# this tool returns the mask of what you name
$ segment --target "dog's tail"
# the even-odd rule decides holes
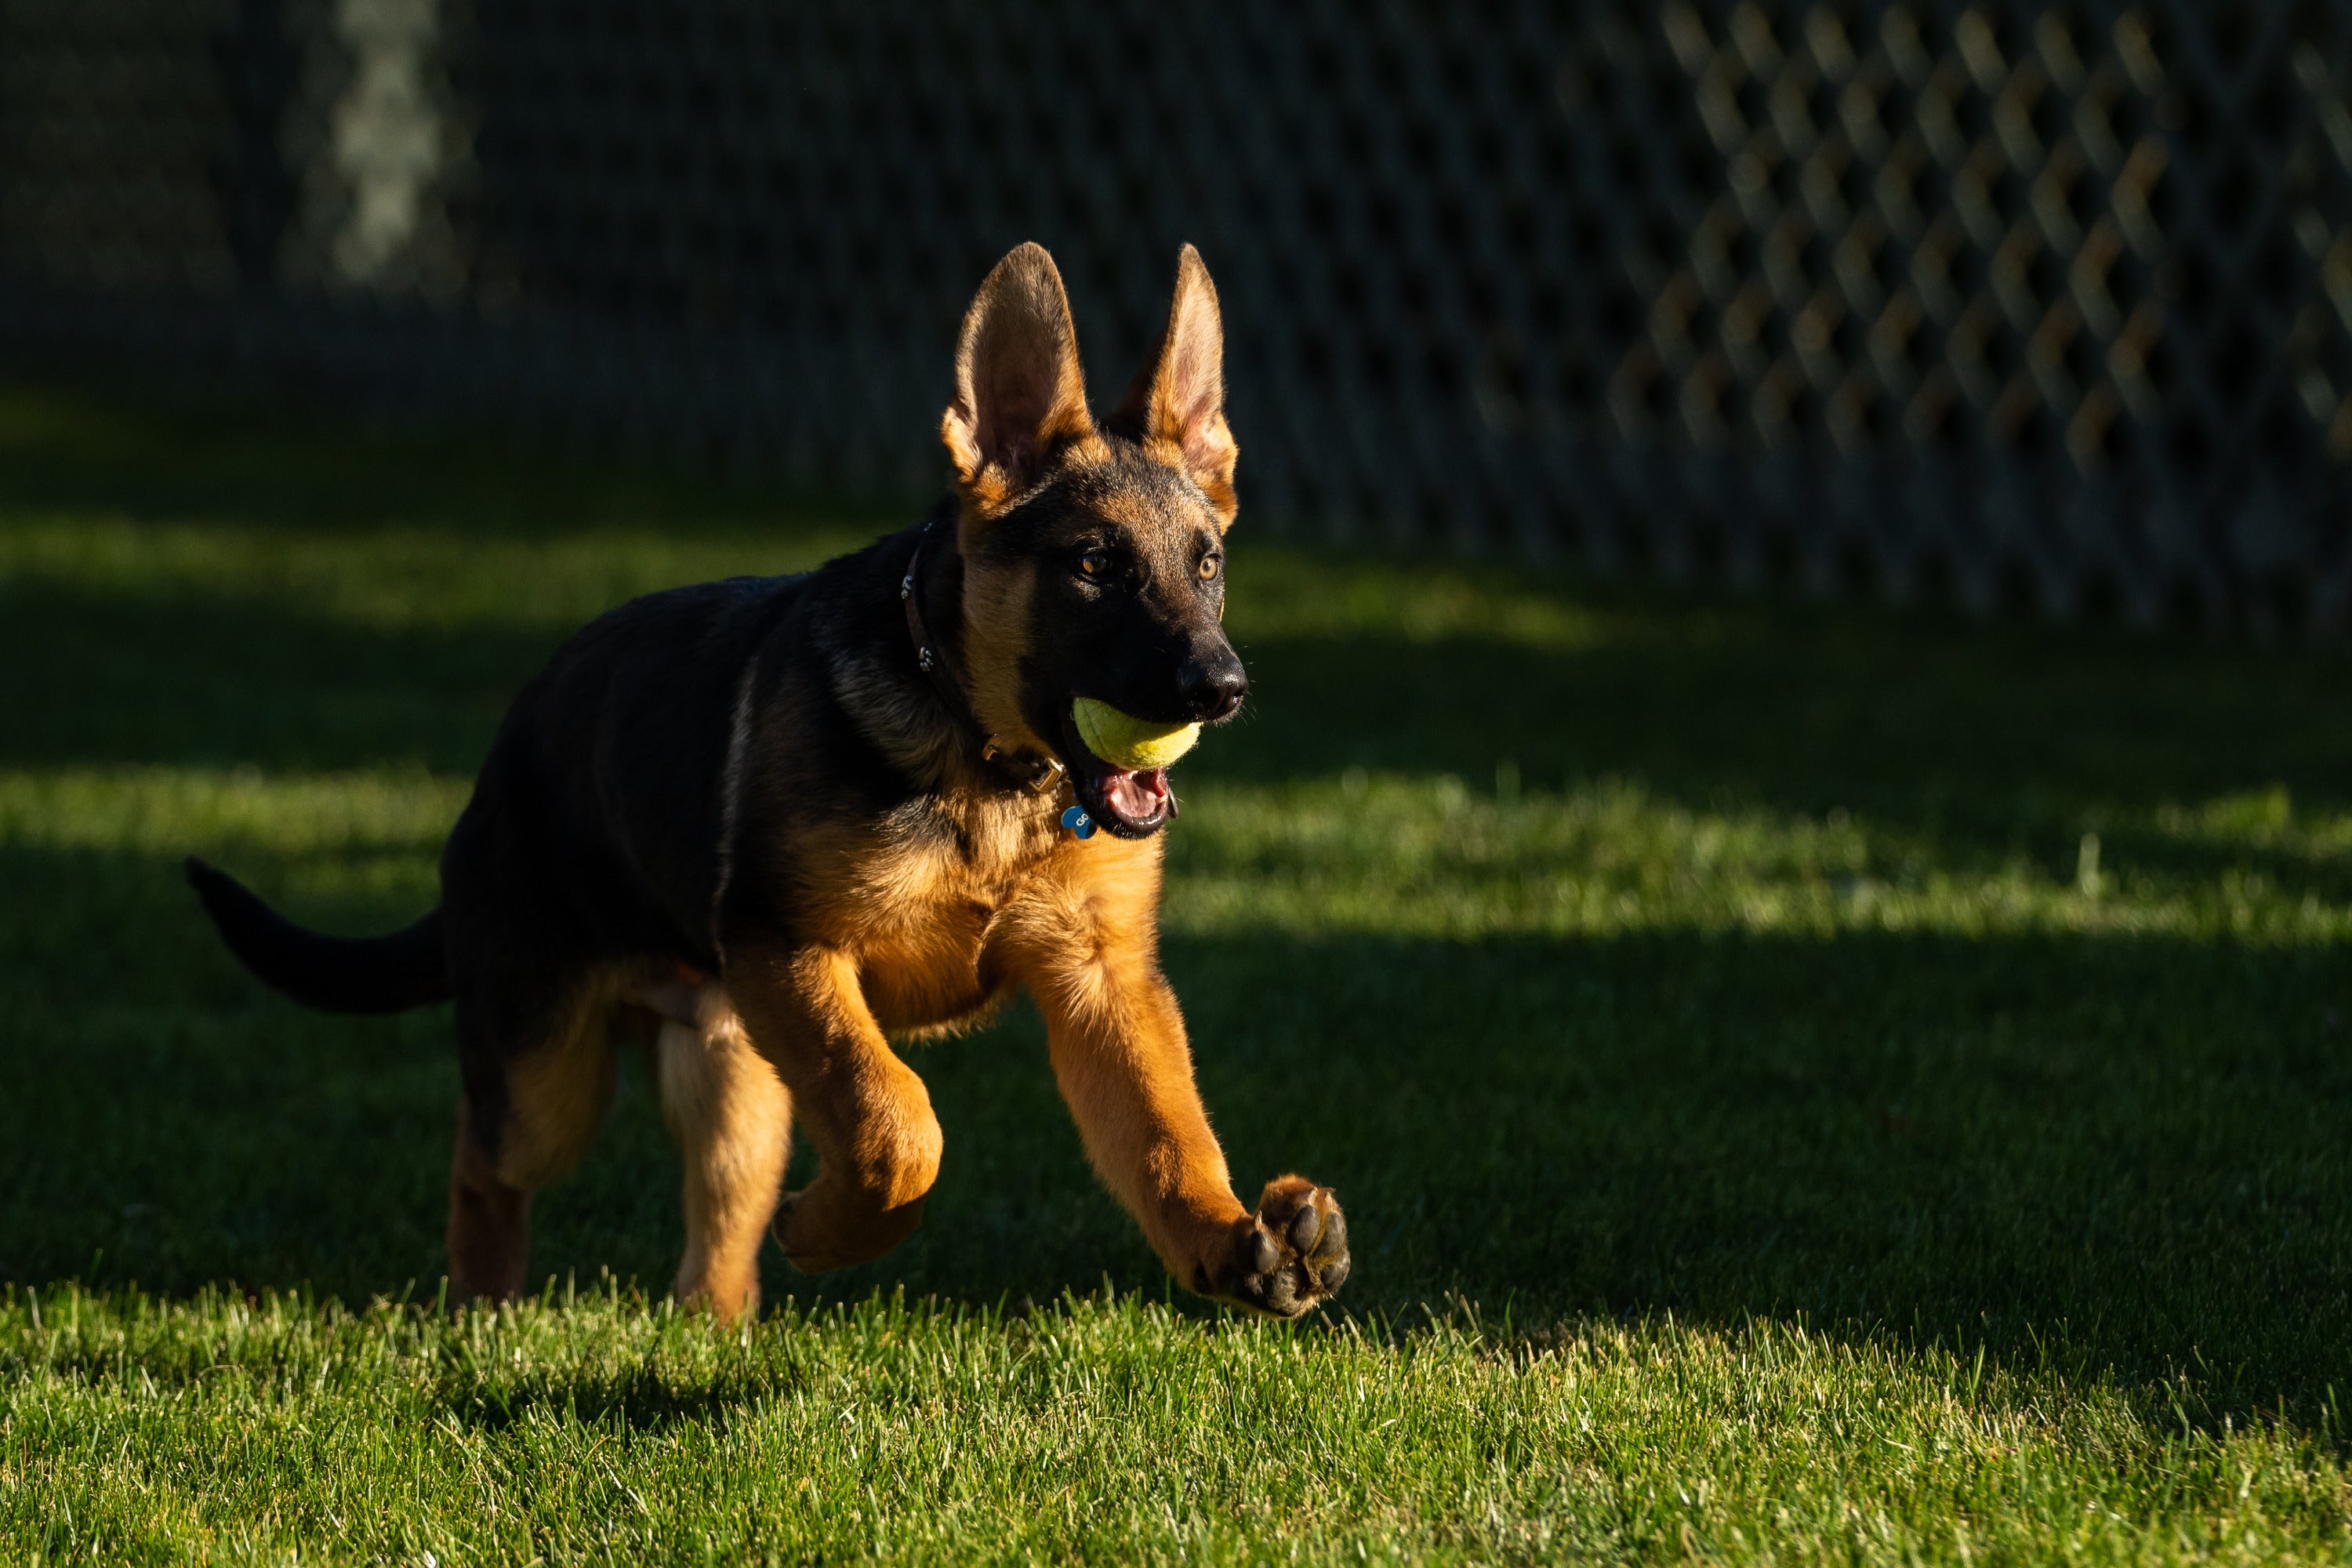
[[[428,1005],[449,996],[441,910],[437,909],[402,931],[376,938],[345,939],[311,932],[291,922],[232,878],[195,857],[184,861],[187,878],[230,951],[258,977],[293,1000],[325,1011],[362,1014],[394,1013]]]

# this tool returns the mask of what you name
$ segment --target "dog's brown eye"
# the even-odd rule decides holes
[[[1107,573],[1109,565],[1108,552],[1099,549],[1086,551],[1079,558],[1078,566],[1080,572],[1090,578],[1101,576]]]
[[[1214,555],[1202,557],[1198,567],[1199,576],[1204,581],[1213,581],[1221,573],[1221,558]]]

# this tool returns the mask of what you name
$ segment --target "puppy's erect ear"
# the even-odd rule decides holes
[[[1064,447],[1094,434],[1071,316],[1062,279],[1044,247],[1030,241],[1006,255],[985,279],[964,318],[957,353],[955,397],[943,416],[941,433],[965,493],[984,509],[1003,503],[1034,481]]]
[[[1233,482],[1238,450],[1223,412],[1222,321],[1215,289],[1196,249],[1189,243],[1181,248],[1168,330],[1157,354],[1135,380],[1108,426],[1141,444],[1149,455],[1187,471],[1205,493],[1223,527],[1231,525],[1238,506]]]

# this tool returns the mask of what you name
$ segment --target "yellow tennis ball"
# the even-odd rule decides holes
[[[1165,767],[1181,758],[1197,741],[1201,727],[1198,723],[1163,724],[1139,720],[1100,701],[1081,697],[1073,702],[1072,716],[1081,740],[1094,754],[1120,767],[1139,771]]]

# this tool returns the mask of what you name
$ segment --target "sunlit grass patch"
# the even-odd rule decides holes
[[[1265,927],[1471,937],[1506,933],[1607,936],[1664,929],[1821,937],[1854,930],[1985,935],[2049,931],[2221,937],[2286,942],[2342,941],[2352,911],[2290,876],[2200,875],[2098,858],[2096,835],[2085,835],[2071,862],[2042,863],[2021,854],[1977,866],[1914,829],[1885,826],[1842,810],[1816,817],[1755,805],[1697,809],[1619,779],[1564,789],[1526,790],[1507,770],[1498,789],[1474,791],[1458,776],[1344,775],[1269,787],[1212,783],[1186,794],[1187,828],[1175,851],[1167,911],[1175,929],[1203,932]],[[2334,859],[2352,818],[2308,817],[2268,831],[2259,842],[2315,865]],[[2194,806],[2166,804],[2148,815],[2149,833],[2189,837],[2243,815],[2236,799]]]
[[[1229,625],[1243,641],[1374,638],[1422,645],[1469,639],[1559,654],[1642,638],[1654,628],[1644,617],[1570,601],[1505,569],[1430,562],[1402,573],[1391,564],[1286,550],[1274,541],[1254,540],[1244,533],[1234,545],[1252,563],[1248,589],[1234,596]]]
[[[1186,791],[1185,831],[1174,837],[1167,910],[1170,929],[1202,935],[1239,934],[1255,928],[1465,937],[1507,934],[1605,936],[1660,929],[1829,937],[1843,930],[1996,934],[2052,931],[2330,942],[2345,938],[2352,910],[2297,881],[2230,868],[2202,878],[2099,858],[2093,835],[2069,865],[2013,857],[1995,865],[1956,868],[1940,846],[1842,811],[1817,818],[1756,806],[1698,810],[1619,779],[1567,789],[1525,790],[1507,773],[1501,790],[1475,791],[1455,777],[1349,773],[1272,786],[1213,781]],[[412,771],[268,776],[257,769],[0,770],[0,846],[163,855],[250,853],[289,865],[302,858],[410,859],[408,882],[423,878],[470,790],[470,781]],[[2147,832],[2192,843],[2247,841],[2315,869],[2341,858],[2352,818],[2294,813],[2271,793],[2189,805],[2166,803],[2148,814]]]
[[[1398,1323],[1352,1321],[1282,1332],[1178,1318],[1133,1298],[1070,1300],[1021,1315],[880,1300],[725,1331],[609,1289],[449,1320],[383,1304],[355,1313],[299,1301],[202,1297],[184,1304],[19,1292],[0,1311],[0,1528],[66,1553],[139,1548],[201,1560],[275,1554],[329,1539],[357,1558],[458,1561],[760,1554],[1003,1560],[1277,1555],[1308,1561],[1663,1556],[2259,1561],[2342,1540],[2347,1482],[2327,1449],[2287,1428],[2208,1433],[2147,1421],[2107,1390],[2012,1373],[1958,1350],[1845,1345],[1792,1325],[1565,1322],[1530,1339],[1452,1303]]]
[[[412,773],[377,771],[322,775],[268,775],[255,768],[221,769],[152,767],[60,770],[0,769],[0,845],[64,850],[85,849],[172,855],[200,847],[239,846],[282,855],[354,848],[436,853],[471,790],[471,781]]]
[[[373,630],[450,629],[477,625],[552,628],[565,634],[616,603],[666,586],[727,576],[807,569],[871,536],[848,530],[793,530],[780,539],[748,527],[729,536],[682,539],[646,526],[587,525],[557,539],[520,539],[453,528],[389,524],[320,535],[215,521],[159,523],[110,516],[63,518],[0,529],[0,586],[29,594],[101,594],[134,604],[207,595]]]

